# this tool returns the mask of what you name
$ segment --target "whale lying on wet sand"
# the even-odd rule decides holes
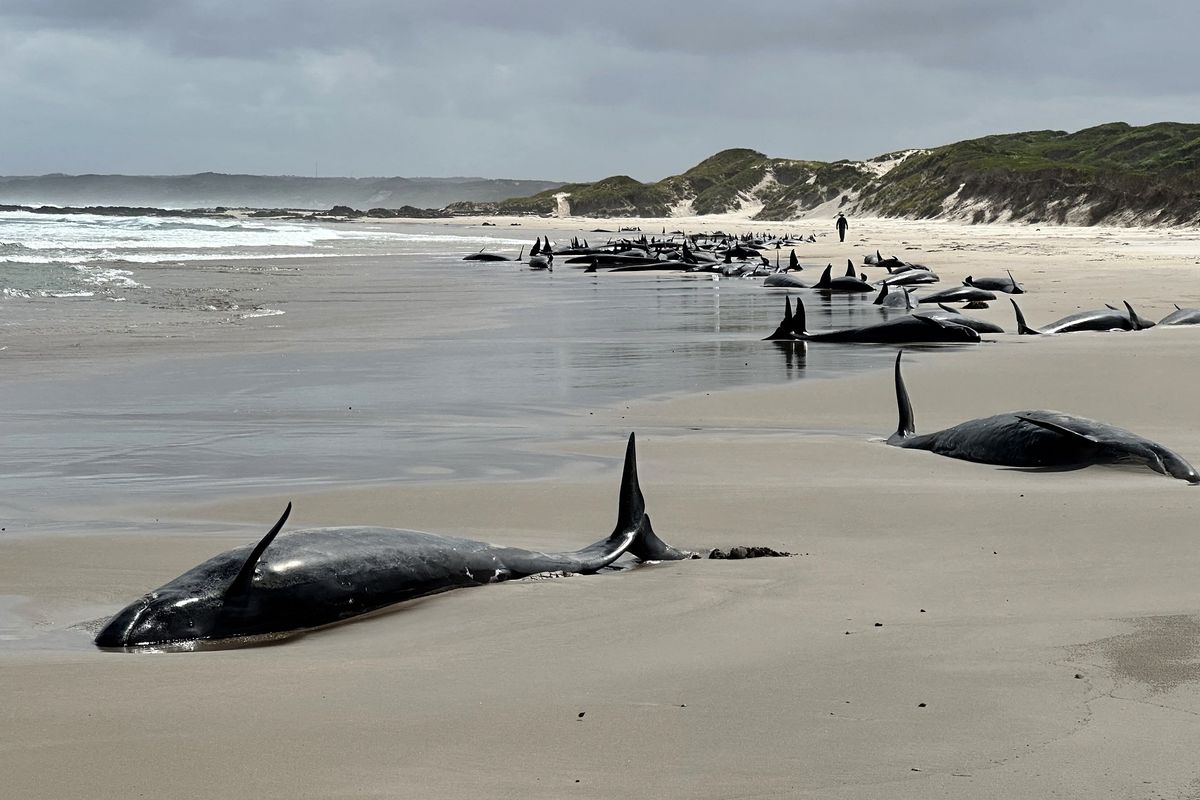
[[[1172,312],[1158,322],[1158,325],[1168,326],[1193,325],[1200,324],[1200,309],[1190,308],[1180,308],[1177,303],[1175,306],[1176,310]]]
[[[1052,334],[1085,331],[1140,330],[1149,326],[1136,313],[1129,303],[1125,301],[1127,312],[1122,312],[1111,307],[1077,312],[1040,328],[1035,329],[1027,325],[1022,312],[1014,299],[1010,298],[1016,315],[1018,334],[1025,335]]]
[[[976,278],[969,276],[963,281],[964,285],[986,290],[995,291],[1011,294],[1021,294],[1026,293],[1023,285],[1015,281],[1010,270],[1007,270],[1007,278],[995,277],[982,277]]]
[[[150,648],[175,645],[184,650],[203,642],[292,634],[335,623],[405,601],[458,588],[477,586],[548,572],[593,573],[627,553],[641,560],[678,560],[698,556],[663,543],[653,531],[637,478],[635,443],[632,433],[627,444],[616,527],[610,536],[575,552],[543,553],[432,533],[376,527],[345,527],[298,530],[280,534],[291,510],[290,502],[278,522],[256,545],[239,547],[213,557],[129,605],[110,620],[94,639],[100,648]]]
[[[785,301],[785,316],[775,331],[764,341],[802,341],[879,344],[977,343],[981,341],[979,334],[971,328],[926,316],[911,315],[896,318],[875,325],[816,333],[807,333],[804,304],[798,296],[794,315],[789,296]]]
[[[1161,474],[1184,480],[1193,485],[1200,484],[1200,475],[1185,459],[1162,445],[1113,425],[1056,411],[1042,410],[1019,411],[969,420],[943,430],[927,434],[916,434],[913,411],[900,369],[902,350],[895,361],[895,382],[899,419],[898,430],[887,439],[887,444],[903,448],[926,450],[951,458],[996,465],[1024,468],[1076,468],[1097,464],[1140,463]]]

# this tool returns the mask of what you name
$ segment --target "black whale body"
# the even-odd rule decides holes
[[[1047,325],[1035,329],[1028,325],[1016,301],[1010,298],[1016,316],[1018,333],[1022,335],[1054,334],[1084,331],[1110,331],[1114,330],[1133,331],[1140,330],[1153,324],[1142,320],[1129,303],[1125,301],[1127,312],[1121,312],[1111,307],[1076,312]]]
[[[102,648],[129,648],[291,633],[328,625],[404,601],[458,588],[476,586],[552,571],[590,573],[606,567],[626,552],[643,560],[677,560],[694,556],[664,543],[653,532],[637,479],[634,437],[629,436],[616,527],[609,537],[575,552],[544,553],[438,534],[388,528],[348,527],[298,530],[280,534],[292,505],[258,545],[235,548],[207,560],[123,609],[96,635],[95,644]]]
[[[901,351],[895,362],[895,385],[899,415],[898,430],[887,439],[887,444],[903,448],[927,450],[947,457],[987,464],[1024,468],[1075,468],[1098,464],[1140,463],[1159,473],[1184,480],[1193,485],[1200,484],[1200,475],[1185,459],[1162,445],[1121,428],[1099,421],[1051,410],[1025,410],[972,419],[933,433],[917,434],[910,400],[900,371]]]
[[[806,314],[802,299],[796,297],[796,313],[792,313],[791,300],[789,296],[785,300],[785,315],[777,328],[765,341],[806,341],[868,344],[977,343],[981,341],[979,333],[969,327],[924,316],[908,315],[872,325],[825,332],[811,333],[806,330]]]

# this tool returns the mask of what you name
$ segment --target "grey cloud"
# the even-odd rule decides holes
[[[865,157],[901,147],[931,145],[988,133],[1038,128],[1071,129],[1118,118],[1137,123],[1181,117],[1199,107],[1186,59],[1200,11],[1190,3],[979,2],[864,0],[841,2],[629,2],[578,4],[449,0],[122,2],[10,0],[0,7],[0,44],[7,56],[0,75],[0,106],[19,111],[1,134],[0,173],[43,171],[192,171],[307,172],[316,159],[326,174],[451,174],[588,179],[619,172],[652,179],[684,168],[726,146],[749,146],[774,155],[815,158]]]

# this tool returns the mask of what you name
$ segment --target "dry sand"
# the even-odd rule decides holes
[[[1196,797],[1200,785],[1200,550],[1194,542],[1200,490],[1137,468],[1034,473],[970,464],[881,444],[896,423],[891,377],[881,373],[640,402],[608,410],[612,439],[563,442],[562,451],[610,455],[611,469],[583,479],[328,490],[300,496],[294,525],[369,523],[441,531],[538,548],[597,539],[613,524],[623,431],[638,430],[642,486],[661,536],[684,548],[761,544],[797,552],[792,559],[674,562],[611,575],[514,582],[435,598],[268,648],[158,656],[100,654],[71,623],[102,616],[222,548],[247,541],[273,517],[285,498],[234,499],[197,508],[128,509],[133,517],[207,520],[227,538],[102,536],[0,540],[0,584],[29,600],[18,610],[57,635],[46,644],[0,650],[0,765],[5,797],[678,797],[683,798]],[[955,353],[912,353],[905,370],[921,431],[1008,409],[1055,408],[1120,424],[1164,443],[1200,464],[1198,329],[1014,338]],[[1160,318],[1175,303],[1200,305],[1200,231],[983,227],[853,220],[849,243],[824,238],[804,259],[835,260],[865,247],[907,256],[905,241],[951,285],[967,273],[995,274],[1008,265],[1032,292],[1020,299],[1033,325],[1083,307],[1129,299],[1145,317]],[[716,228],[721,222],[643,221],[643,230]],[[1006,301],[980,314],[1013,327]],[[572,233],[598,226],[590,220],[561,223]],[[805,231],[825,222],[758,226]]]

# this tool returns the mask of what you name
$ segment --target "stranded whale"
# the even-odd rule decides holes
[[[416,531],[369,527],[318,528],[280,534],[292,505],[257,545],[239,547],[213,557],[129,605],[110,620],[94,639],[103,648],[175,645],[227,639],[292,633],[327,625],[408,600],[462,587],[478,586],[550,571],[589,573],[604,568],[626,553],[643,560],[677,560],[695,556],[663,543],[653,532],[638,482],[634,436],[630,434],[620,492],[617,524],[611,536],[575,552],[545,553]]]
[[[926,316],[908,315],[872,325],[818,333],[809,333],[806,329],[806,315],[802,300],[797,296],[795,313],[793,315],[790,298],[785,298],[785,315],[775,331],[763,341],[806,341],[875,344],[958,343],[976,343],[981,341],[979,333],[969,327],[951,322]]]
[[[1200,475],[1185,459],[1162,445],[1113,425],[1056,411],[1040,410],[1020,411],[969,420],[943,430],[927,434],[916,434],[912,406],[900,371],[901,351],[895,361],[895,385],[899,416],[898,430],[887,439],[887,443],[897,447],[926,450],[948,457],[989,464],[1025,468],[1048,467],[1081,467],[1095,464],[1140,463],[1159,473],[1184,480],[1193,485],[1200,484]]]

